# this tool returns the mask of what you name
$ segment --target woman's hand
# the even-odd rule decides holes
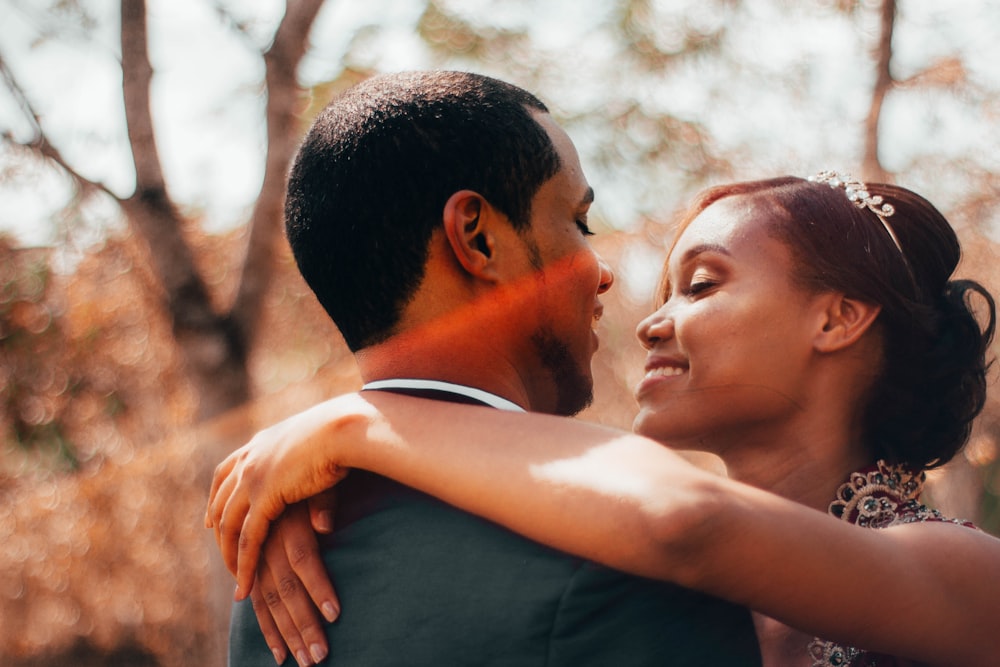
[[[339,602],[321,558],[315,530],[326,534],[332,531],[332,523],[320,525],[309,517],[319,508],[323,511],[332,511],[334,500],[333,490],[309,500],[308,511],[304,502],[291,505],[274,523],[270,534],[264,544],[259,567],[250,597],[260,627],[278,665],[282,664],[290,651],[301,666],[320,663],[329,653],[320,615],[331,623],[339,614]]]
[[[332,487],[346,475],[347,468],[342,465],[343,454],[355,441],[360,440],[378,412],[359,394],[349,394],[320,404],[258,433],[250,442],[228,456],[215,470],[206,515],[206,527],[213,528],[226,566],[237,577],[236,600],[243,600],[252,588],[262,545],[268,534],[270,524],[281,515],[287,506],[314,496]]]

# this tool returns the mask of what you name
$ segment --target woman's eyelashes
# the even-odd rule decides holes
[[[715,280],[705,279],[699,279],[679,284],[676,290],[669,291],[666,300],[668,302],[677,298],[682,298],[692,300],[708,295],[712,289],[718,286],[719,282]]]
[[[682,293],[686,296],[691,297],[695,297],[703,294],[719,284],[718,280],[712,277],[696,274],[687,282],[687,286],[683,289]]]
[[[581,232],[585,236],[592,236],[595,234],[590,229],[585,218],[579,218],[575,221],[577,226]]]

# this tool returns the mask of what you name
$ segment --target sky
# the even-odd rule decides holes
[[[737,15],[718,11],[717,3],[692,0],[650,0],[657,19],[650,28],[660,44],[670,44],[681,21],[711,29],[726,24],[725,65],[706,59],[643,80],[629,76],[623,55],[600,28],[613,4],[603,0],[462,0],[452,0],[447,7],[475,25],[531,30],[539,61],[478,63],[476,68],[531,88],[566,118],[624,100],[704,124],[712,137],[714,150],[738,156],[735,178],[844,167],[860,160],[862,121],[868,107],[872,74],[869,52],[878,31],[874,10],[850,19],[832,10],[832,1],[747,0]],[[280,19],[283,3],[273,0],[223,1],[237,20],[248,22],[245,35],[223,23],[208,0],[149,0],[150,50],[155,73],[152,100],[158,141],[171,194],[211,230],[228,229],[245,221],[262,179],[264,149],[261,53]],[[962,182],[952,183],[935,168],[935,159],[966,159],[1000,173],[999,133],[1000,41],[995,39],[1000,9],[978,1],[900,0],[893,67],[896,78],[905,78],[943,57],[962,56],[972,83],[964,93],[898,91],[886,100],[881,153],[887,168],[904,173],[916,189],[930,189],[932,201],[945,208],[962,196]],[[0,52],[37,110],[54,143],[81,172],[126,197],[132,188],[118,65],[117,1],[83,0],[97,20],[92,30],[67,20],[59,26],[59,39],[40,39],[48,20],[32,0],[0,0]],[[299,76],[308,85],[336,77],[350,49],[352,63],[379,70],[413,69],[439,64],[413,29],[425,6],[422,0],[328,1],[318,17]],[[51,169],[32,167],[3,144],[0,148],[0,232],[13,233],[23,245],[91,242],[119,224],[115,207],[96,199],[76,218],[60,215],[69,190]],[[568,126],[599,194],[596,211],[614,226],[669,210],[687,194],[672,165],[627,162],[602,171],[595,155],[604,137],[599,128],[582,124]],[[0,89],[0,130],[24,139],[32,133],[23,111],[6,89]],[[459,58],[448,66],[470,65]]]

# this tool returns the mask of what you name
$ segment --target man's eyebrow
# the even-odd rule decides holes
[[[697,256],[708,252],[731,256],[731,253],[725,246],[717,244],[706,243],[694,246],[688,249],[681,258],[681,263],[686,263]]]

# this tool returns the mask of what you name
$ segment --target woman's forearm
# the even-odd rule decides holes
[[[364,396],[376,415],[330,437],[331,456],[343,465],[365,469],[390,477],[545,544],[630,573],[668,581],[723,597],[808,629],[826,623],[822,612],[813,620],[814,599],[807,601],[797,595],[811,585],[817,568],[834,571],[823,576],[834,582],[845,559],[853,557],[843,545],[864,545],[868,536],[802,505],[696,468],[670,449],[641,436],[572,419],[536,414],[517,414],[366,391]],[[844,591],[857,585],[846,577],[837,584]]]
[[[377,392],[335,398],[265,431],[220,464],[213,483],[208,524],[214,526],[228,566],[237,573],[239,590],[248,592],[260,547],[270,522],[288,505],[334,485],[347,467],[363,468],[393,478],[540,542],[631,573],[678,583],[755,609],[806,632],[848,644],[937,664],[987,665],[1000,651],[1000,596],[1000,540],[950,524],[911,524],[877,531],[859,528],[775,495],[696,468],[665,447],[636,435],[569,419],[456,405]]]
[[[326,458],[342,466],[365,469],[396,480],[550,546],[635,574],[669,581],[708,592],[773,613],[777,610],[755,589],[757,581],[776,582],[782,576],[768,572],[767,558],[774,563],[809,551],[797,542],[813,533],[812,523],[829,517],[782,498],[699,469],[662,444],[634,434],[581,421],[538,414],[522,414],[418,399],[380,392],[365,392],[362,397],[373,410],[364,419],[333,425],[325,436]],[[758,544],[767,539],[774,547]]]
[[[332,457],[345,466],[365,469],[390,477],[550,546],[641,575],[661,577],[667,567],[665,555],[657,549],[650,529],[668,524],[680,531],[701,519],[697,515],[705,506],[698,490],[716,476],[695,467],[671,451],[647,439],[626,432],[561,417],[516,413],[416,399],[380,392],[366,392],[362,395],[376,410],[378,416],[366,422],[356,422],[326,438]],[[650,474],[650,458],[656,461]]]
[[[1000,604],[981,593],[984,584],[994,590],[1000,583],[1000,541],[953,526],[928,527],[940,533],[928,545],[921,535],[926,525],[879,531],[861,529],[770,493],[698,469],[667,448],[640,436],[570,419],[534,414],[514,414],[366,391],[364,396],[378,416],[354,424],[356,444],[347,448],[340,463],[380,473],[551,546],[631,573],[674,582],[746,605],[807,632],[855,645],[947,664],[958,656],[973,665],[981,647],[1000,648],[982,618],[998,618]],[[950,542],[981,566],[977,578],[955,579],[943,587],[939,570],[948,556]],[[955,609],[950,618],[942,620],[931,599]],[[879,603],[865,607],[858,602],[875,595]]]

